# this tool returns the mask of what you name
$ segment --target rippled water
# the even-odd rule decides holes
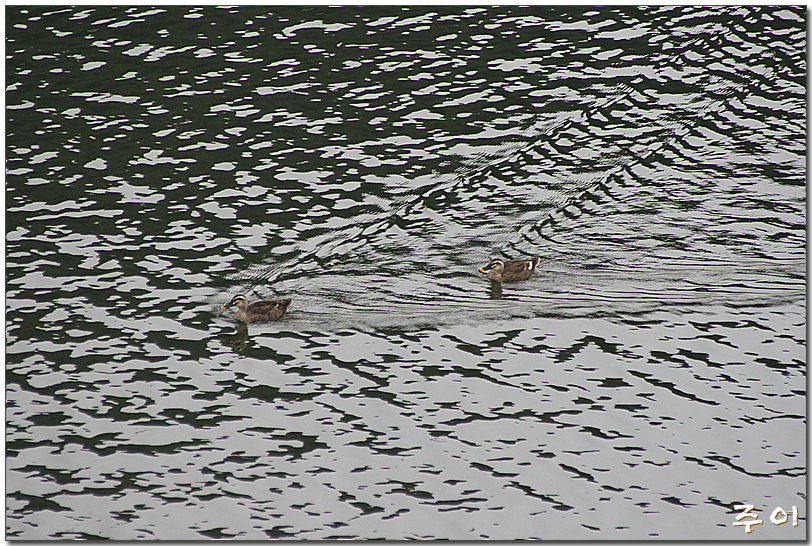
[[[787,7],[497,7],[119,7],[13,6],[6,9],[6,181],[7,538],[201,539],[205,538],[694,539],[803,540],[806,536],[805,98],[806,10]],[[254,299],[293,297],[288,314],[276,323],[241,326],[219,310],[237,292]],[[538,275],[503,287],[476,273],[491,257],[542,256]],[[742,503],[753,504],[763,522],[749,534],[732,524]],[[772,524],[769,515],[777,507],[800,512],[800,526]]]

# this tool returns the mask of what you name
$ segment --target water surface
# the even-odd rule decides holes
[[[198,539],[649,539],[802,540],[806,537],[805,178],[806,11],[788,7],[294,7],[13,7],[6,11],[6,181],[7,539]],[[289,313],[275,324],[240,326],[219,308],[238,292],[254,299],[293,297]],[[499,285],[476,273],[492,257],[542,256],[539,273],[525,282]],[[749,534],[734,525],[738,504],[753,504],[763,522]],[[774,508],[800,512],[799,527],[770,523]]]

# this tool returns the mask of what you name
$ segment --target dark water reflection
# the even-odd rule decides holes
[[[805,229],[805,10],[785,7],[537,7],[281,7],[8,7],[7,12],[7,278],[7,538],[14,539],[84,538],[193,540],[202,538],[699,539],[800,539],[806,537]],[[244,327],[218,309],[237,292],[254,299],[293,297],[288,314],[276,323]],[[542,256],[539,274],[520,284],[493,284],[475,271],[492,257]],[[739,503],[753,504],[765,522],[748,535],[733,525]],[[769,515],[777,507],[800,510],[801,526],[771,524]]]

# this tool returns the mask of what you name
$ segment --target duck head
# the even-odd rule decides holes
[[[485,266],[479,268],[478,270],[483,273],[486,273],[493,270],[497,273],[501,274],[504,269],[504,261],[497,259],[493,259],[490,263]]]
[[[222,305],[220,309],[228,309],[232,307],[236,307],[240,309],[244,309],[248,307],[248,299],[243,295],[235,295],[226,305]]]

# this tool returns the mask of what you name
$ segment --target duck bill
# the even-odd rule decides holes
[[[221,309],[227,309],[230,307],[227,305],[221,305]]]
[[[479,272],[483,273],[487,273],[488,270],[483,266],[478,269]]]

